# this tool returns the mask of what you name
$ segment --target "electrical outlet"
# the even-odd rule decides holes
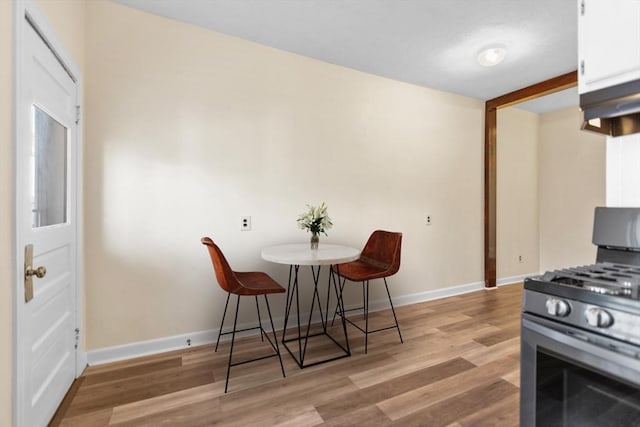
[[[245,216],[241,217],[241,231],[250,231],[251,229],[251,216]]]
[[[426,218],[426,225],[432,225],[432,217],[431,215],[427,215]]]
[[[518,259],[519,263],[523,263],[523,256],[521,255],[519,255]]]

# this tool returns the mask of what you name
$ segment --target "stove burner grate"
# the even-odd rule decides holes
[[[605,262],[591,265],[575,267],[552,271],[544,274],[542,279],[551,282],[581,287],[586,290],[593,292],[607,295],[631,297],[638,297],[640,286],[640,270],[637,266],[609,263]]]

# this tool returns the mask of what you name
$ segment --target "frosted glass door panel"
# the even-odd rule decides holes
[[[64,223],[67,221],[67,129],[43,111],[34,106],[33,172],[34,182],[32,205],[32,224],[33,228],[41,227]]]

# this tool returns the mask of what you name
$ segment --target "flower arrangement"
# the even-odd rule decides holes
[[[306,205],[308,209],[307,212],[300,214],[297,220],[299,228],[305,229],[315,235],[323,233],[327,236],[326,230],[330,229],[333,225],[330,217],[328,216],[326,203],[322,201],[322,204],[317,207]]]

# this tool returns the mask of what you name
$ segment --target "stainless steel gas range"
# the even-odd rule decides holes
[[[520,416],[521,426],[581,426],[640,426],[640,208],[596,208],[594,221],[593,242],[598,248],[596,264],[552,271],[525,280],[524,289],[521,336],[521,399]]]

